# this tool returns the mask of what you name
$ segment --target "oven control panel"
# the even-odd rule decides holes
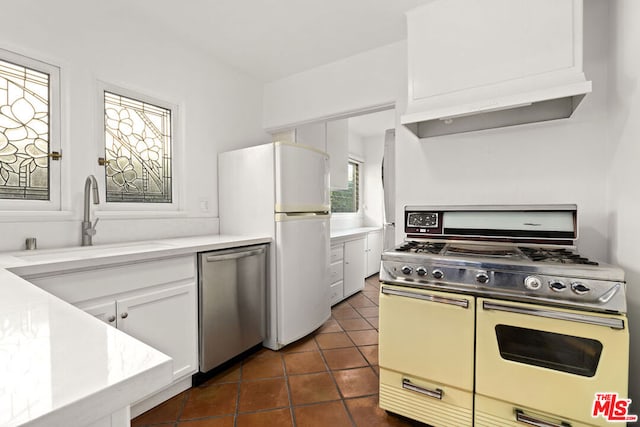
[[[615,311],[626,312],[626,304],[624,298],[624,283],[591,279],[581,279],[541,274],[465,267],[443,264],[431,261],[413,262],[409,260],[397,260],[383,259],[382,269],[380,273],[381,281],[391,284],[427,288],[487,296],[500,296],[510,299],[553,304],[563,306],[575,306],[602,312],[603,300],[610,305],[616,307]]]
[[[405,233],[416,235],[442,235],[443,229],[442,218],[443,220],[443,212],[437,211],[405,211]]]

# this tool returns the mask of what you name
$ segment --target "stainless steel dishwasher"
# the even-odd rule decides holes
[[[265,334],[265,302],[267,270],[266,264],[268,245],[255,245],[231,249],[200,253],[198,259],[199,281],[199,365],[201,373],[205,373],[263,341]]]

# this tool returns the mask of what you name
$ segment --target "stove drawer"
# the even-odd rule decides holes
[[[591,427],[595,424],[587,424],[574,420],[555,415],[534,410],[523,406],[488,398],[484,396],[475,395],[475,404],[474,423],[475,427],[523,427],[527,425],[569,427]]]
[[[526,406],[541,412],[553,414],[590,425],[609,425],[604,418],[592,418],[591,413],[596,393],[617,392],[622,399],[627,397],[629,337],[626,318],[622,316],[591,313],[536,305],[477,298],[476,392],[481,395]]]
[[[379,364],[381,368],[392,370],[469,391],[473,391],[474,349],[474,322],[475,312],[474,297],[456,294],[382,284],[379,303]]]
[[[379,405],[382,409],[420,421],[427,424],[439,427],[461,427],[472,426],[473,410],[473,395],[471,391],[460,390],[450,386],[429,381],[397,372],[380,368],[380,386]]]

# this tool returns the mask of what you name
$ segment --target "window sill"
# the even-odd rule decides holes
[[[115,220],[120,219],[151,219],[174,218],[184,218],[189,217],[188,211],[129,211],[97,210],[93,212],[97,218],[111,219]]]
[[[70,211],[0,211],[0,222],[6,223],[9,222],[44,222],[67,221],[75,219],[74,212]]]

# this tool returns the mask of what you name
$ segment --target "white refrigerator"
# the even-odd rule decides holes
[[[270,254],[270,283],[267,290],[267,337],[263,344],[272,349],[278,349],[305,336],[323,324],[330,316],[329,283],[329,251],[330,243],[329,220],[330,216],[329,159],[327,154],[305,145],[280,142],[276,142],[218,154],[218,183],[220,230],[221,234],[245,235],[267,235],[273,238]]]

